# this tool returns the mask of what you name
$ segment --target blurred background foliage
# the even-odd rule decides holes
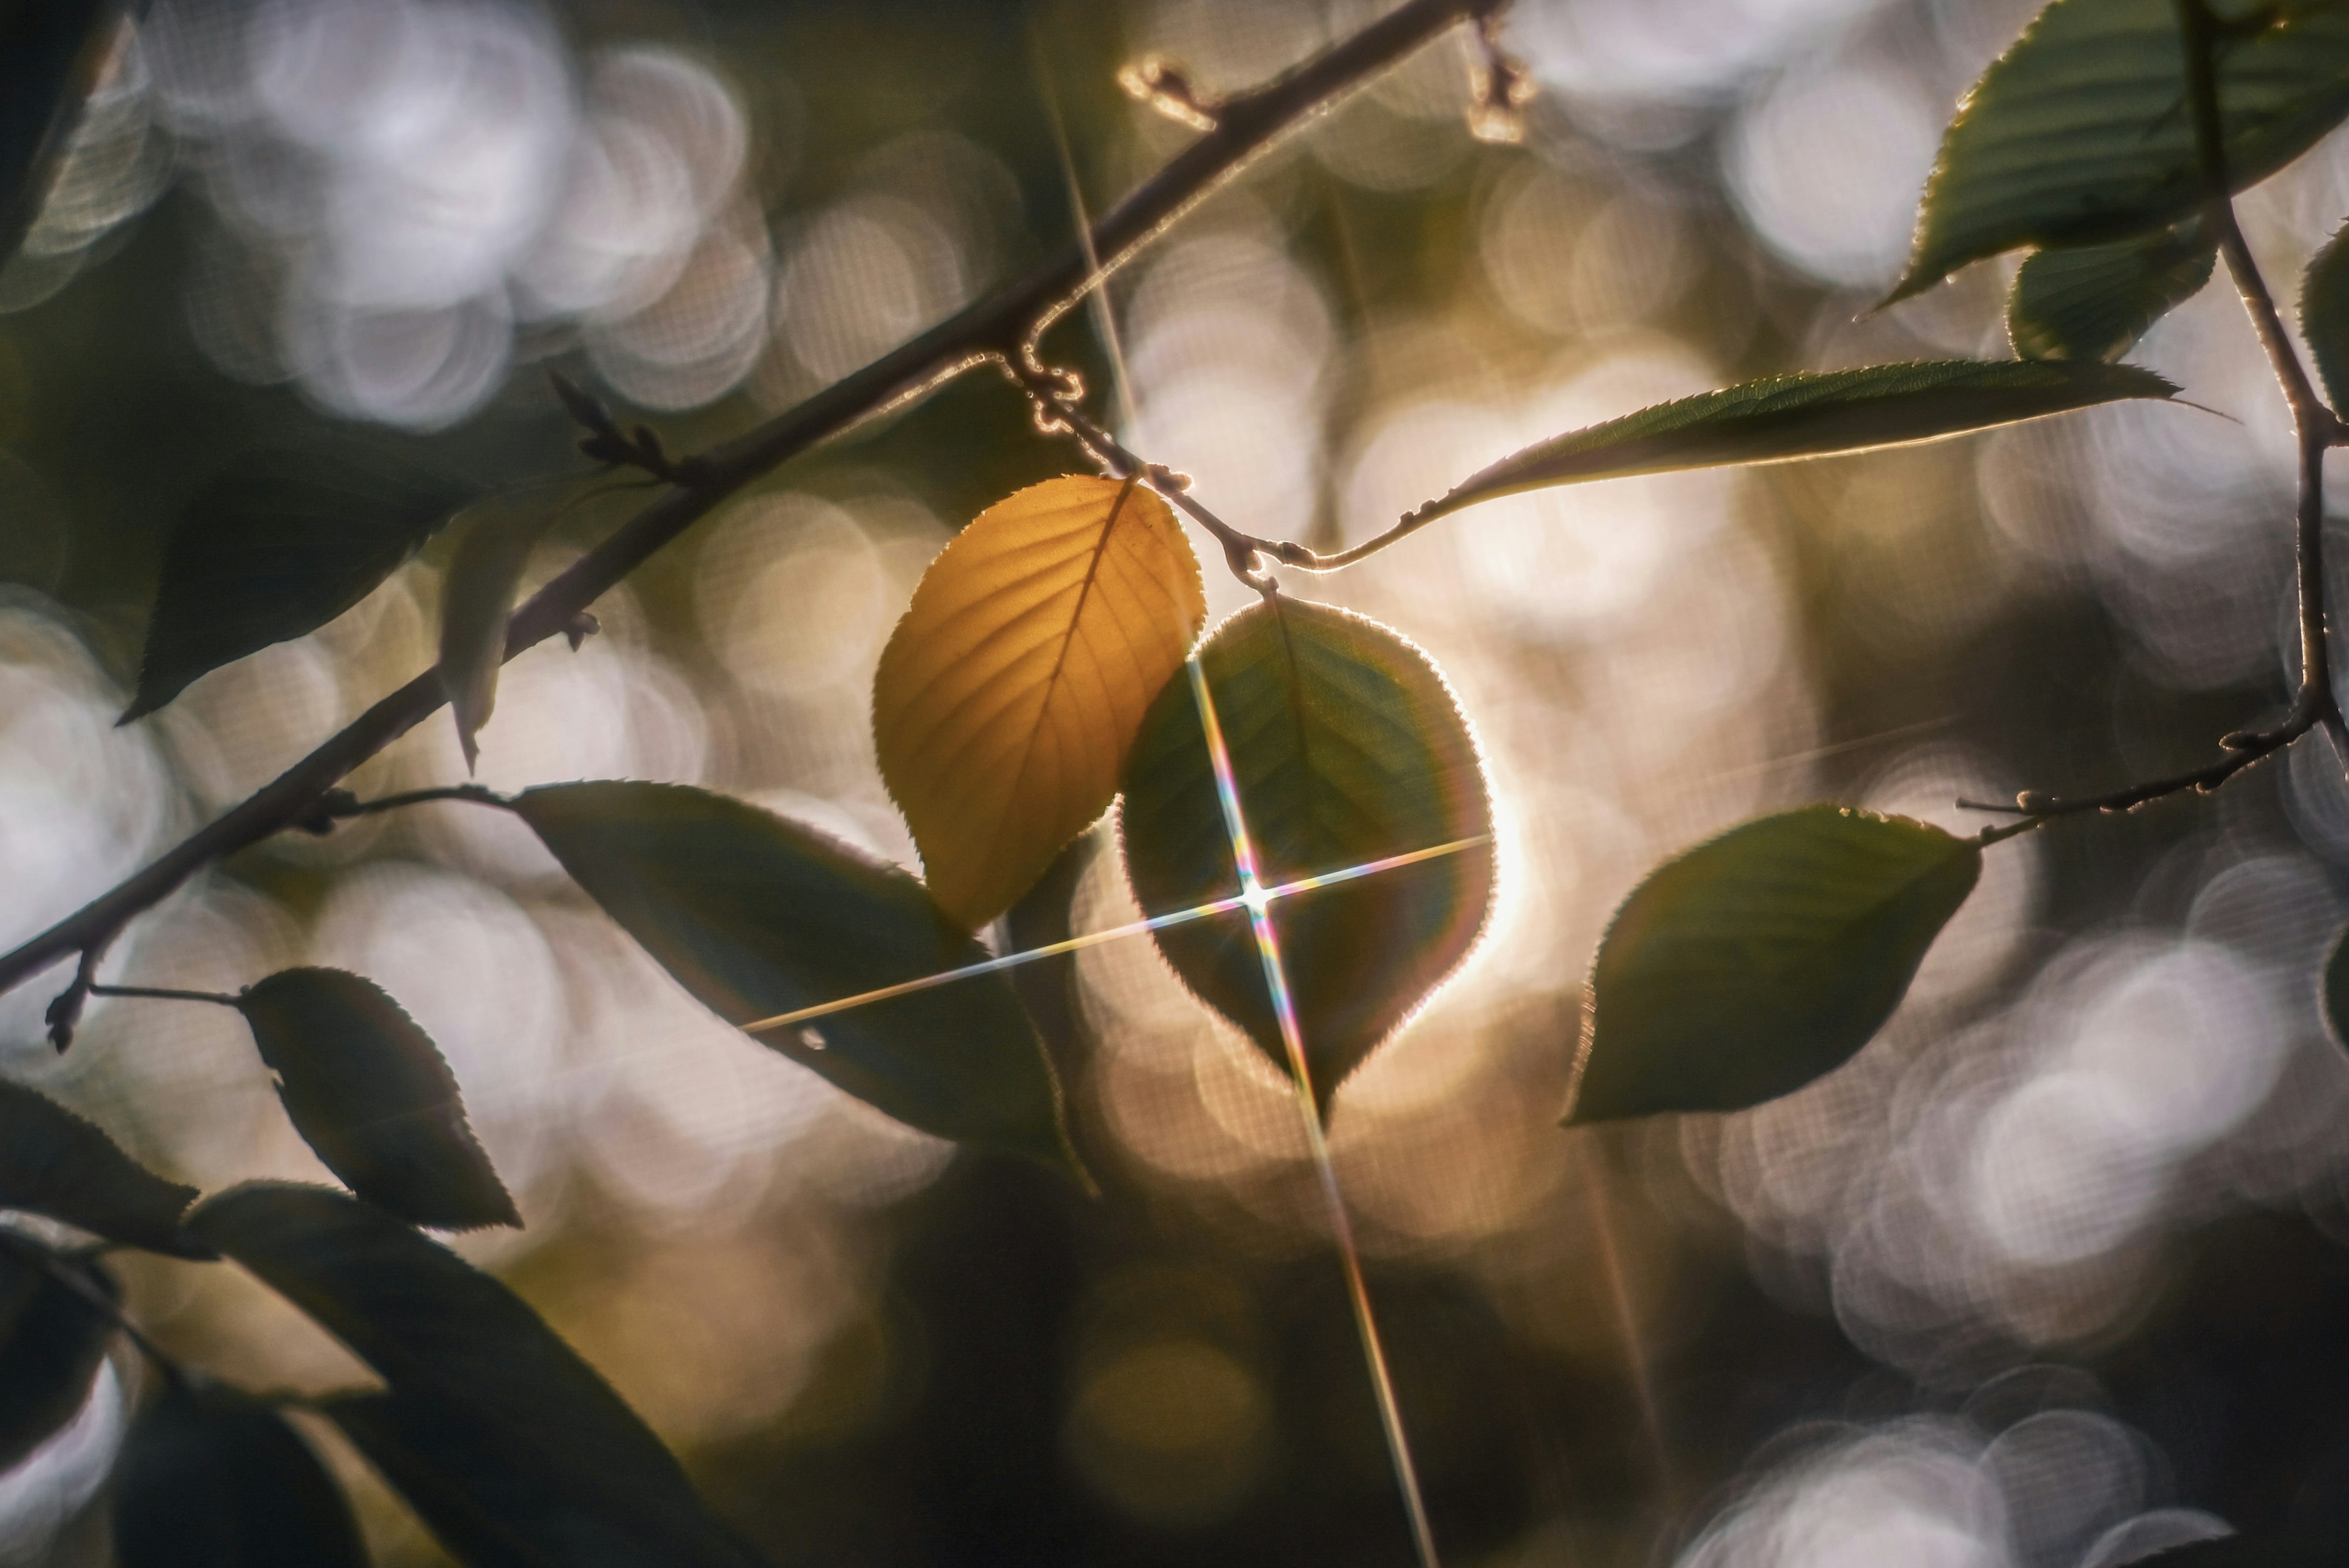
[[[1557,1131],[1582,975],[1609,910],[1655,859],[1752,812],[1827,797],[1959,823],[1954,797],[2114,785],[2179,767],[2281,704],[2290,682],[2290,423],[2223,284],[2158,325],[2135,355],[2216,412],[2135,405],[1883,456],[1618,482],[1485,505],[1341,575],[1285,583],[1400,627],[1445,669],[1483,745],[1504,827],[1499,905],[1470,967],[1342,1091],[1334,1130],[1442,1542],[1456,1564],[2106,1564],[2228,1524],[2349,1522],[2349,1066],[2323,1037],[2312,976],[2348,904],[2349,795],[2314,743],[2209,800],[2058,826],[2002,849],[1889,1030],[1847,1069],[1752,1113]],[[1117,67],[1160,51],[1210,92],[1249,85],[1377,10],[1355,0],[758,4],[746,0],[155,0],[94,100],[52,202],[0,287],[0,938],[27,936],[261,783],[431,655],[444,541],[335,624],[203,678],[163,713],[116,730],[171,520],[205,480],[261,445],[389,446],[503,480],[587,469],[538,370],[562,367],[687,451],[746,428],[1018,272],[1192,134],[1118,93]],[[529,1228],[457,1243],[521,1289],[678,1448],[715,1503],[784,1564],[1402,1563],[1410,1549],[1292,1109],[1273,1071],[1133,942],[1029,972],[1102,1196],[898,1129],[702,1015],[501,814],[437,805],[246,851],[136,926],[109,976],[227,990],[295,962],[344,965],[379,980],[439,1040]],[[1503,35],[1542,85],[1517,148],[1470,140],[1465,47],[1440,45],[1272,153],[1164,239],[1049,339],[1129,442],[1257,533],[1352,542],[1527,438],[1773,370],[2003,353],[2001,263],[1878,315],[1952,102],[2029,16],[2015,0],[1519,0]],[[953,528],[1014,487],[1080,466],[983,372],[787,467],[598,603],[602,635],[516,662],[482,740],[485,783],[639,776],[737,792],[910,862],[868,736],[872,665],[919,571]],[[0,1000],[0,1068],[99,1118],[151,1166],[212,1190],[255,1174],[320,1180],[233,1014],[101,1001],[63,1059],[40,1040],[40,984]],[[357,1363],[234,1270],[138,1257],[122,1263],[135,1315],[174,1352],[254,1387],[338,1387]],[[140,1377],[126,1358],[67,1433],[0,1484],[0,1557],[103,1562],[95,1497]],[[2240,204],[2270,276],[2286,280],[2349,211],[2349,145],[2337,137]],[[1104,828],[1013,918],[1014,935],[1133,918]],[[455,734],[438,717],[361,772],[362,795],[461,779]],[[438,1562],[425,1535],[321,1426],[388,1563]],[[631,503],[625,491],[566,519],[531,574],[545,577]],[[1249,595],[1211,573],[1215,615]]]

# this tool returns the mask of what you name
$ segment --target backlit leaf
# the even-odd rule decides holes
[[[108,55],[124,8],[111,0],[39,0],[0,10],[0,264],[14,256],[41,211],[87,98]]]
[[[1165,502],[1145,487],[1097,477],[1071,475],[1026,488],[985,511],[932,562],[883,654],[875,678],[874,717],[880,768],[919,845],[932,897],[964,929],[977,929],[1002,913],[1040,877],[1055,855],[1108,807],[1145,710],[1180,667],[1205,620],[1205,600],[1197,562]]]
[[[2336,1044],[2349,1050],[2349,931],[2344,931],[2328,956],[2322,976],[2321,1000],[2324,1018]]]
[[[1417,1007],[1473,946],[1490,903],[1494,867],[1489,802],[1473,740],[1441,676],[1424,655],[1378,624],[1329,606],[1282,598],[1242,612],[1218,628],[1198,654],[1231,759],[1242,811],[1266,889],[1402,854],[1475,840],[1454,852],[1274,900],[1270,910],[1316,1094],[1325,1115],[1339,1083]],[[1191,684],[1175,681],[1153,706],[1127,770],[1120,822],[1129,876],[1141,906],[1152,916],[1195,907],[1239,892],[1236,860]],[[1247,913],[1237,910],[1154,933],[1161,950],[1192,990],[1243,1029],[1286,1073],[1288,1062]]]
[[[110,1300],[119,1295],[111,1277],[95,1264],[52,1259],[55,1268],[77,1276],[84,1288],[78,1290],[40,1261],[31,1243],[12,1239],[0,1243],[0,1473],[10,1470],[67,1423],[84,1405],[115,1329],[111,1320],[82,1293],[83,1289]]]
[[[1764,463],[1853,452],[1948,437],[2125,398],[2170,398],[2178,388],[2156,375],[2132,366],[2095,364],[1951,361],[1888,365],[1847,371],[1783,375],[1677,400],[1538,443],[1487,467],[1404,520],[1412,527],[1484,500],[1549,486],[1722,465]]]
[[[443,578],[439,672],[450,706],[469,771],[478,756],[477,735],[492,715],[516,592],[533,549],[561,512],[542,493],[533,502],[480,507],[470,511]]]
[[[123,717],[125,722],[163,707],[197,676],[273,644],[303,635],[353,607],[418,550],[477,488],[375,449],[327,451],[302,449],[254,453],[200,490],[175,522],[166,550],[134,700]]]
[[[1937,934],[1971,892],[1979,875],[1981,848],[1923,822],[1819,805],[1746,822],[1652,871],[1616,913],[1591,971],[1568,1126],[1667,1111],[1732,1110],[1790,1093],[1851,1058],[1897,1006]]]
[[[2054,0],[1974,86],[1947,131],[1923,198],[1909,264],[1891,300],[1917,294],[1968,263],[2022,245],[2101,244],[2178,223],[2194,214],[2205,190],[2187,98],[2186,59],[2175,0]],[[2227,173],[2237,191],[2262,181],[2307,150],[2349,112],[2349,5],[2340,0],[2282,0],[2246,33],[2219,41],[2217,69]]]
[[[2145,238],[2102,245],[2040,250],[2023,263],[2010,294],[2006,311],[2010,337],[2018,355],[2028,360],[2114,361],[2126,352],[2161,317],[2196,294],[2208,283],[2215,268],[2216,246],[2201,236],[2199,224],[2189,224]]]
[[[111,1240],[183,1256],[209,1256],[181,1231],[180,1220],[197,1190],[162,1180],[131,1160],[99,1129],[27,1088],[0,1080],[0,1208],[25,1211],[64,1222]]]
[[[430,1444],[415,1458],[441,1485],[462,1489],[475,1454],[491,1451],[571,1505],[568,1515],[533,1522],[548,1532],[546,1561],[585,1564],[631,1563],[740,1568],[749,1561],[723,1525],[709,1513],[671,1454],[617,1395],[517,1296],[441,1245],[370,1205],[321,1188],[252,1182],[209,1200],[191,1217],[190,1227],[326,1328],[385,1378],[398,1400],[427,1413],[433,1429],[452,1434],[449,1445]]]
[[[529,789],[514,804],[577,882],[698,1000],[737,1026],[984,961],[988,954],[939,911],[916,878],[811,829],[730,798],[683,786],[595,781]],[[1060,1092],[1035,1033],[1005,978],[993,975],[856,1006],[802,1027],[783,1027],[753,1037],[898,1119],[936,1135],[1073,1166],[1061,1127]]]
[[[112,1522],[118,1568],[365,1568],[367,1559],[349,1502],[303,1439],[272,1408],[222,1386],[172,1383],[130,1428],[113,1480]]]
[[[2301,325],[2328,397],[2336,412],[2349,406],[2349,226],[2344,226],[2311,260],[2303,275],[2300,302]]]
[[[429,1037],[386,992],[362,976],[329,968],[298,968],[274,974],[247,989],[238,1000],[264,1061],[274,1074],[290,1119],[330,1171],[363,1197],[412,1223],[452,1230],[522,1223],[515,1207],[468,1125],[455,1078]]]

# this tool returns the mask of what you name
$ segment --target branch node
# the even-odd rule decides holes
[[[575,653],[579,650],[586,638],[600,633],[600,621],[588,611],[582,610],[571,616],[564,624],[563,631],[571,650]]]
[[[1153,53],[1121,67],[1115,76],[1119,86],[1128,96],[1171,119],[1199,132],[1213,132],[1217,127],[1222,100],[1199,89],[1184,66],[1167,56]]]
[[[1496,11],[1479,17],[1470,67],[1471,101],[1467,113],[1469,131],[1478,141],[1498,145],[1517,145],[1526,139],[1524,108],[1536,95],[1536,84],[1522,61],[1505,50],[1499,43],[1499,17]]]

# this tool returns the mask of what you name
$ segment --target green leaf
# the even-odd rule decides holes
[[[9,6],[0,24],[0,264],[15,255],[43,207],[87,98],[106,58],[123,9],[110,0],[37,0]]]
[[[540,497],[536,504],[477,508],[469,515],[444,576],[439,669],[470,771],[477,759],[477,734],[492,715],[516,590],[533,550],[561,512]]]
[[[414,1460],[439,1487],[466,1488],[465,1466],[479,1453],[492,1452],[567,1508],[539,1521],[547,1561],[594,1564],[628,1563],[740,1568],[750,1560],[698,1499],[676,1460],[623,1400],[516,1295],[435,1242],[367,1204],[322,1188],[253,1182],[210,1199],[191,1217],[191,1228],[326,1327],[378,1373],[403,1404],[426,1412],[424,1430],[453,1434],[450,1444],[427,1443]]]
[[[2198,222],[2145,238],[2109,244],[2039,251],[2023,263],[2010,294],[2007,313],[2010,338],[2021,357],[2035,360],[2115,361],[2127,352],[2157,321],[2199,291],[2213,274],[2216,246],[2203,236]]]
[[[119,1295],[112,1278],[95,1264],[50,1259],[56,1269],[45,1265],[33,1243],[12,1238],[0,1243],[0,1474],[13,1468],[75,1417],[86,1400],[114,1332],[114,1325],[82,1291],[113,1301]],[[81,1290],[59,1277],[57,1270],[79,1278]]]
[[[290,1119],[326,1165],[357,1194],[412,1223],[450,1230],[521,1224],[519,1214],[466,1120],[456,1080],[430,1038],[385,991],[363,976],[326,968],[297,968],[269,975],[237,998],[264,1061],[273,1071]]]
[[[1226,748],[1262,885],[1267,889],[1403,854],[1475,840],[1457,851],[1274,900],[1269,910],[1316,1098],[1325,1118],[1337,1087],[1463,960],[1482,927],[1494,885],[1490,806],[1474,743],[1440,675],[1422,652],[1376,623],[1326,605],[1279,598],[1242,612],[1216,629],[1198,655]],[[1126,771],[1121,828],[1128,872],[1137,900],[1151,916],[1193,908],[1239,892],[1236,859],[1192,683],[1175,680],[1153,705]],[[1287,1072],[1289,1065],[1248,914],[1237,909],[1153,934],[1177,975]]]
[[[2349,1050],[2349,931],[2345,931],[2337,940],[2325,964],[2322,976],[2321,1004],[2324,1018],[2336,1044]]]
[[[373,448],[330,451],[308,448],[253,453],[199,490],[176,521],[167,545],[134,700],[123,716],[124,723],[163,707],[198,676],[270,645],[303,635],[349,610],[410,557],[478,488]]]
[[[1746,822],[1652,871],[1616,913],[1592,968],[1568,1126],[1662,1112],[1741,1109],[1789,1093],[1846,1062],[1866,1044],[1899,1002],[1935,936],[1973,888],[1980,872],[1981,847],[1922,822],[1821,805]]]
[[[165,1181],[133,1161],[99,1129],[27,1088],[0,1079],[0,1207],[42,1214],[115,1241],[185,1257],[211,1256],[183,1233],[179,1222],[197,1190]]]
[[[2126,398],[2169,398],[2178,388],[2157,375],[2132,366],[2095,364],[1951,361],[1889,365],[1839,372],[1808,372],[1766,378],[1673,401],[1536,444],[1486,468],[1403,520],[1410,529],[1478,502],[1544,487],[1722,465],[1764,463],[1847,453],[1952,436]]]
[[[985,961],[988,953],[955,926],[912,875],[802,825],[720,795],[680,786],[593,781],[529,789],[513,803],[576,882],[695,996],[729,1023],[740,1025]],[[849,1008],[804,1027],[785,1027],[754,1037],[908,1125],[947,1138],[1004,1149],[1075,1169],[1062,1127],[1059,1089],[1034,1030],[1004,977],[994,974]]]
[[[2343,227],[2313,258],[2303,274],[2300,303],[2301,325],[2330,401],[2336,412],[2349,405],[2349,226]]]
[[[112,1522],[118,1568],[366,1568],[367,1555],[351,1508],[340,1488],[284,1418],[258,1401],[219,1385],[182,1382],[167,1385],[162,1396],[131,1426],[118,1462],[113,1483]]]
[[[2054,0],[1974,86],[1947,131],[1923,198],[1910,263],[1887,303],[1917,294],[1967,263],[2023,245],[2102,244],[2181,222],[2199,207],[2205,191],[2186,94],[2185,56],[2175,0]],[[2285,0],[2263,8],[2218,47],[2217,75],[2227,170],[2234,190],[2245,189],[2280,170],[2313,146],[2349,112],[2349,6],[2339,0]]]

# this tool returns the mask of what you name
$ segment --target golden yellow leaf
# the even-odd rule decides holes
[[[1204,624],[1206,605],[1197,561],[1164,500],[1143,486],[1092,476],[1065,476],[1021,490],[984,511],[932,562],[883,654],[874,682],[874,730],[881,769],[916,838],[936,904],[968,930],[993,919],[1028,890],[1061,850],[1108,807],[1146,710],[1186,655]]]

